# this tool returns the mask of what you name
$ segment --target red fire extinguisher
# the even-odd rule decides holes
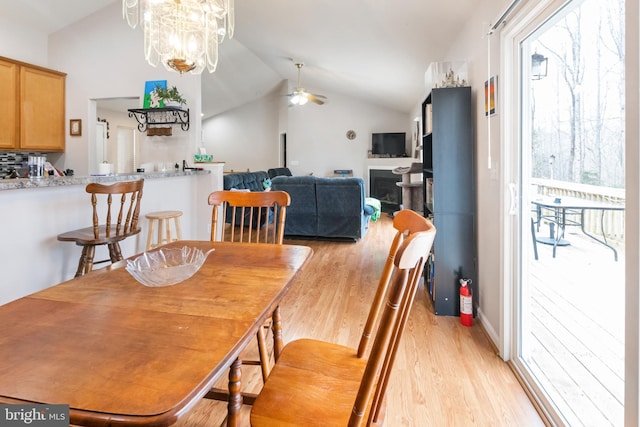
[[[463,278],[459,280],[460,284],[460,316],[461,324],[465,326],[472,326],[473,322],[473,303],[472,294],[469,286],[472,282],[471,279]]]

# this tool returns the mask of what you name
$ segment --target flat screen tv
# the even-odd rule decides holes
[[[372,133],[372,154],[377,155],[393,157],[402,157],[406,156],[406,132],[397,132],[395,133]]]

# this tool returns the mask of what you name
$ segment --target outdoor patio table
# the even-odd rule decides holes
[[[199,271],[190,278],[173,286],[147,287],[136,281],[124,268],[125,262],[116,263],[110,268],[96,271],[0,306],[0,401],[5,404],[69,404],[71,424],[91,426],[118,425],[144,425],[165,426],[173,424],[211,390],[212,385],[229,366],[237,381],[230,386],[228,425],[237,425],[241,399],[238,355],[279,304],[297,274],[311,256],[312,250],[306,246],[229,243],[198,241],[178,241],[164,247],[194,246],[204,251],[215,248]],[[273,334],[281,341],[280,318],[273,319],[279,331]]]
[[[553,245],[553,257],[555,257],[557,246],[569,244],[565,239],[565,227],[570,226],[579,226],[584,234],[599,243],[609,248],[613,251],[615,260],[618,260],[617,250],[607,242],[604,226],[604,212],[613,210],[622,211],[625,209],[624,205],[571,197],[536,196],[531,203],[536,206],[537,221],[538,223],[543,219],[547,220],[557,230],[550,237],[550,239],[538,238],[536,240],[542,243]],[[585,210],[597,210],[601,211],[600,223],[601,227],[602,237],[597,236],[586,231],[584,222]],[[545,211],[552,211],[548,215]]]

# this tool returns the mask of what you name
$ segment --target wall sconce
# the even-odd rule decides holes
[[[539,80],[547,76],[547,68],[548,58],[536,52],[532,55],[531,60],[531,80]]]

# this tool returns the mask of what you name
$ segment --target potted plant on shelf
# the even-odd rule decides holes
[[[159,99],[163,101],[165,107],[180,107],[186,104],[186,99],[179,93],[178,89],[174,86],[170,88],[163,87],[157,84],[154,91]]]

